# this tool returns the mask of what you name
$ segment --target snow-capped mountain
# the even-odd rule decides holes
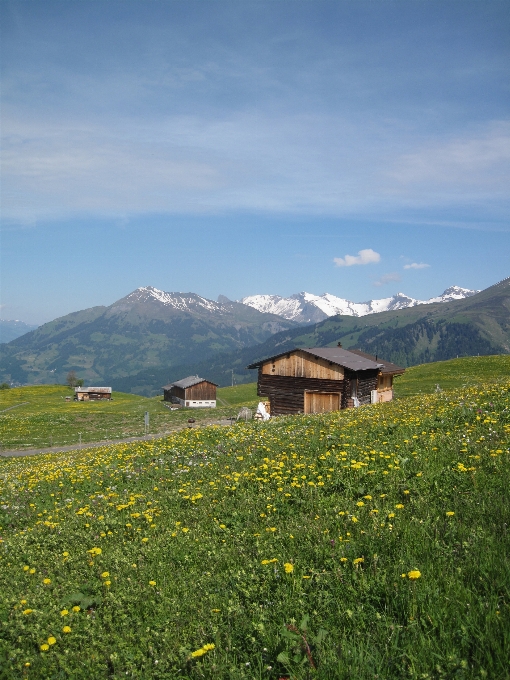
[[[320,296],[305,292],[298,293],[286,298],[276,295],[255,295],[242,298],[239,302],[252,307],[262,312],[276,314],[290,320],[300,323],[317,323],[328,317],[339,314],[353,316],[361,316],[386,311],[402,309],[418,305],[452,301],[470,297],[480,291],[462,288],[458,286],[452,286],[444,291],[442,295],[424,301],[412,298],[400,292],[390,297],[357,303],[326,293]]]
[[[138,303],[159,303],[166,307],[181,311],[196,311],[200,309],[210,312],[220,314],[225,311],[225,304],[208,299],[194,293],[168,292],[163,291],[151,286],[146,286],[137,289],[111,306],[112,312],[123,311],[124,307],[128,307]]]

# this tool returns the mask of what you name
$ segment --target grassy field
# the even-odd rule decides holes
[[[257,382],[238,385],[233,387],[219,388],[217,391],[217,397],[219,405],[230,405],[235,406],[239,405],[252,404],[256,405],[259,400],[257,396]]]
[[[439,385],[440,389],[445,390],[510,379],[510,355],[470,357],[419,365],[408,368],[404,374],[395,378],[395,396],[400,397],[421,394],[430,394],[436,391],[436,386]]]
[[[182,427],[191,416],[199,423],[236,416],[241,406],[245,405],[255,408],[257,402],[256,387],[243,386],[218,389],[219,407],[215,409],[181,409],[173,411],[166,407],[161,397],[147,398],[125,393],[114,392],[112,402],[66,402],[64,397],[73,395],[74,391],[63,385],[23,387],[0,391],[0,442],[4,450],[56,446],[79,443],[119,439],[144,435],[144,413],[149,412],[149,433],[165,433]]]
[[[471,387],[319,416],[304,416],[176,432],[165,439],[28,458],[0,460],[0,674],[2,678],[147,679],[181,678],[406,679],[509,678],[510,638],[510,382],[484,387]]]

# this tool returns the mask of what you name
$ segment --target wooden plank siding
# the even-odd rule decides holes
[[[198,401],[205,400],[216,400],[216,386],[208,381],[204,381],[186,389],[186,400],[194,400]]]
[[[263,366],[259,368],[258,385],[258,395],[270,398],[271,414],[276,415],[306,413],[305,393],[338,394],[339,409],[353,407],[352,390],[353,384],[356,385],[357,395],[360,404],[369,404],[371,400],[371,390],[376,389],[378,370],[365,371],[357,373],[345,369],[343,380],[333,380],[275,375],[269,375],[262,370]]]
[[[291,376],[297,378],[310,378],[330,380],[342,380],[344,376],[344,370],[342,366],[336,365],[324,359],[318,358],[313,358],[301,351],[298,351],[265,363],[262,366],[262,373],[267,375],[286,376]]]

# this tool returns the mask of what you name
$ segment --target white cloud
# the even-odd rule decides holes
[[[357,256],[347,255],[343,258],[334,258],[335,265],[339,267],[358,265],[364,265],[379,262],[381,258],[380,254],[371,249],[363,249],[359,251]]]
[[[416,270],[428,268],[430,267],[430,265],[425,263],[413,263],[409,264],[405,264],[403,268],[407,270],[412,269]]]
[[[388,283],[395,282],[397,282],[401,280],[401,278],[399,274],[395,272],[391,273],[389,273],[384,275],[378,280],[374,282],[374,286],[380,287]]]

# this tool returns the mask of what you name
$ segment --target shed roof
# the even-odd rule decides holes
[[[377,369],[383,372],[391,373],[395,371],[384,371],[385,367],[390,364],[376,361],[376,358],[361,352],[348,350],[338,347],[333,347],[317,348],[298,348],[272,356],[249,365],[248,369],[257,368],[268,361],[281,357],[296,351],[302,351],[314,357],[323,359],[354,371],[371,370]],[[391,364],[393,366],[400,372],[404,370]]]
[[[383,364],[380,370],[382,374],[400,374],[405,372],[405,368],[399,366],[393,363],[383,360]],[[354,353],[371,360],[378,361],[378,357],[365,353],[360,350],[351,349],[350,352]]]
[[[111,393],[113,388],[109,387],[76,387],[75,390],[76,393],[80,392],[81,393]]]
[[[217,384],[213,383],[210,381],[196,375],[194,376],[189,376],[178,381],[174,382],[162,387],[162,389],[167,390],[174,386],[184,389],[191,387],[198,384],[202,382],[207,382],[217,387]]]

